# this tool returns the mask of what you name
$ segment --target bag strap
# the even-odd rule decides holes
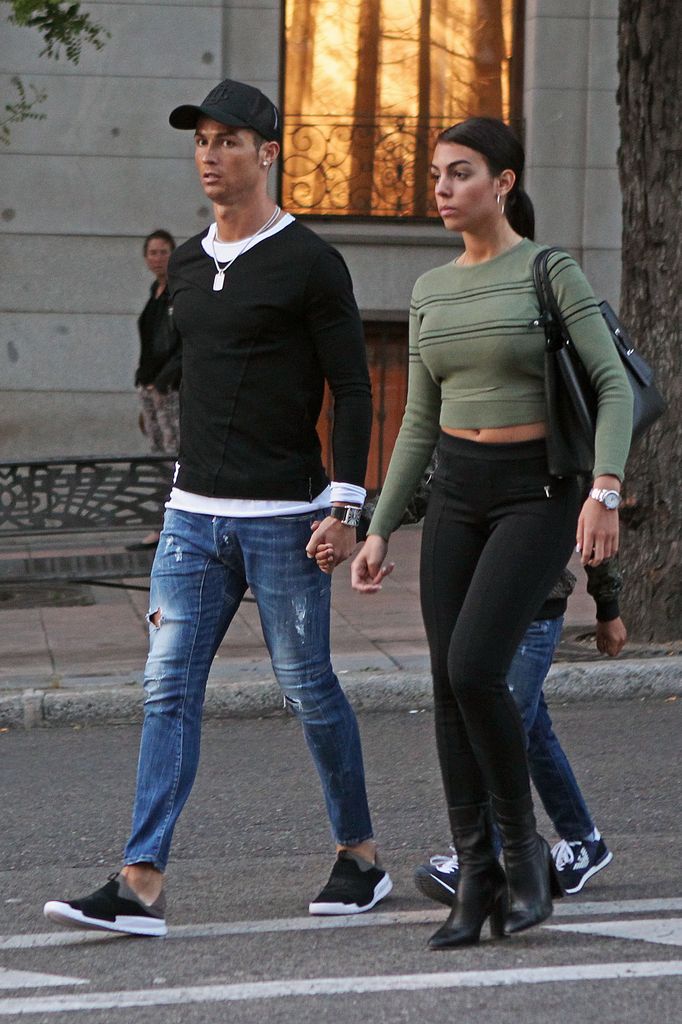
[[[553,290],[549,274],[548,265],[550,257],[555,254],[563,254],[563,250],[556,247],[549,247],[540,251],[535,258],[533,266],[533,280],[538,299],[540,310],[540,317],[536,320],[531,322],[531,326],[543,326],[545,332],[546,346],[546,351],[558,351],[565,345],[570,343],[570,336],[567,330]]]

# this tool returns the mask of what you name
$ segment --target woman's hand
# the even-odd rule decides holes
[[[388,542],[378,535],[369,535],[361,549],[351,565],[351,580],[353,589],[363,593],[374,593],[380,590],[383,579],[393,571],[394,563],[383,565],[388,549]]]
[[[583,506],[579,518],[576,538],[577,544],[576,550],[581,554],[581,564],[595,566],[617,553],[619,540],[619,517],[618,510],[609,510],[599,501],[588,496]],[[620,490],[620,482],[617,477],[601,476],[594,480],[594,488]]]
[[[318,566],[321,571],[331,575],[335,566],[335,556],[333,544],[329,543],[322,543],[317,546],[314,557]]]

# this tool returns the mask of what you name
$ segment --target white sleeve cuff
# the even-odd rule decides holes
[[[366,494],[366,489],[357,485],[333,481],[331,483],[331,502],[345,502],[356,505],[362,506],[365,502]]]

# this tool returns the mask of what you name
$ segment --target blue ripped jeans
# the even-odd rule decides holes
[[[543,685],[562,631],[563,617],[532,621],[516,651],[505,680],[513,695],[522,720],[526,735],[530,775],[545,809],[560,837],[567,840],[584,839],[592,833],[595,827],[569,762],[554,731],[543,691]]]
[[[354,845],[372,837],[357,721],[333,671],[330,660],[329,639],[331,581],[304,552],[314,516],[308,514],[262,518],[224,518],[167,509],[152,572],[150,595],[150,649],[145,671],[145,703],[132,831],[123,856],[126,864],[147,862],[162,870],[166,867],[174,826],[193,786],[199,759],[201,722],[206,680],[214,657],[248,587],[255,598],[274,672],[289,706],[301,721],[305,738],[320,777],[333,837],[338,844]]]

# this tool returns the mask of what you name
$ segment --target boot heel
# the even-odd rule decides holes
[[[506,891],[502,891],[497,897],[492,907],[490,915],[490,925],[491,937],[495,939],[500,939],[506,937],[504,927],[508,909]]]

